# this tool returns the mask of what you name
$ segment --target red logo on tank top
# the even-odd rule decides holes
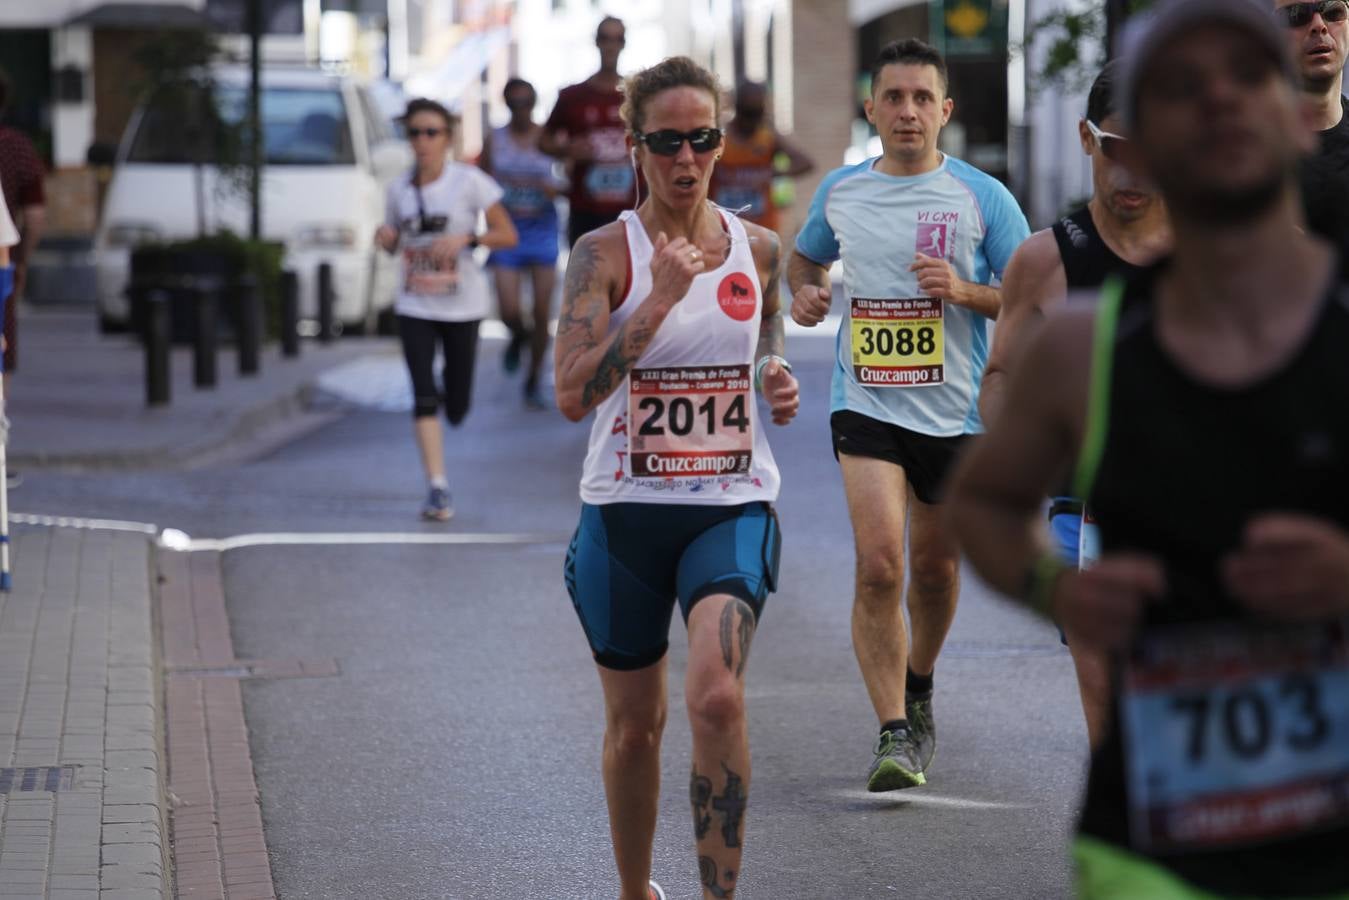
[[[717,297],[719,305],[726,314],[737,321],[748,321],[755,315],[757,300],[753,283],[744,273],[734,272],[724,277],[717,290]]]

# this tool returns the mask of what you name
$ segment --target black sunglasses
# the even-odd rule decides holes
[[[407,134],[410,139],[414,139],[423,136],[434,138],[442,134],[447,133],[447,129],[431,127],[427,128],[407,128]]]
[[[1349,18],[1349,5],[1343,0],[1315,0],[1315,2],[1301,2],[1278,8],[1276,13],[1286,26],[1292,28],[1300,28],[1309,24],[1318,12],[1327,23],[1342,22]]]
[[[720,146],[723,134],[720,129],[704,127],[687,132],[682,132],[672,129],[664,129],[650,133],[634,132],[634,140],[645,145],[653,153],[664,156],[676,156],[684,143],[687,140],[694,153],[707,153]]]

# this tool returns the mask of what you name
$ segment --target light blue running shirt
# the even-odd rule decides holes
[[[842,259],[844,296],[833,299],[833,310],[842,314],[831,393],[831,412],[848,410],[930,436],[947,437],[982,431],[977,405],[979,385],[991,342],[992,321],[964,307],[923,297],[909,268],[918,252],[948,260],[961,280],[986,285],[1003,272],[1014,251],[1030,234],[1028,223],[1011,194],[1000,182],[968,164],[945,155],[937,170],[917,176],[891,176],[875,171],[876,159],[832,171],[821,183],[795,245],[799,253],[822,266]]]

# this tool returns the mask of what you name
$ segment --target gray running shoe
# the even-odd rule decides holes
[[[869,773],[867,788],[869,792],[884,792],[924,785],[926,781],[911,732],[906,729],[897,734],[887,731],[881,733],[875,751],[875,757]]]
[[[438,487],[431,487],[427,499],[422,509],[421,514],[424,519],[435,521],[448,521],[454,514],[450,493],[447,489]]]
[[[651,900],[667,900],[667,896],[659,884],[653,880],[649,880],[649,884]]]
[[[907,694],[905,703],[906,717],[913,740],[916,746],[921,770],[925,771],[930,765],[935,753],[936,741],[935,722],[933,717],[932,700],[932,691],[921,694]]]

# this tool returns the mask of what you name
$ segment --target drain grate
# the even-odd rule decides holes
[[[74,766],[50,767],[0,768],[0,795],[16,792],[27,792],[40,791],[53,793],[70,790],[73,786],[75,770]]]

